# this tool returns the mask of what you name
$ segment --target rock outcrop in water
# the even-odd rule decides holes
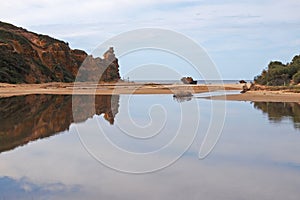
[[[197,81],[193,80],[193,78],[191,77],[184,77],[180,79],[182,80],[181,81],[185,84],[197,84]]]
[[[69,47],[68,43],[50,37],[46,35],[37,34],[4,22],[0,22],[0,82],[13,83],[33,83],[56,82],[73,82],[78,72],[79,68],[88,55],[84,51],[76,49],[74,50]],[[95,71],[86,71],[85,75],[89,75],[93,77],[82,77],[83,81],[95,80],[94,76],[98,77],[97,81],[99,81],[99,77],[101,77],[101,81],[116,81],[120,78],[118,60],[114,57],[114,53],[112,52],[109,57],[102,59],[89,56],[86,64],[93,63],[97,64],[88,67]],[[100,72],[103,71],[100,75],[93,72]],[[109,52],[114,51],[111,48]]]
[[[0,153],[6,151],[10,150],[28,143],[28,142],[58,134],[58,133],[69,129],[70,124],[74,122],[72,108],[72,102],[81,111],[77,113],[76,122],[82,122],[91,117],[95,114],[99,115],[104,114],[104,118],[112,125],[114,122],[114,118],[118,112],[119,104],[119,96],[115,95],[111,96],[112,95],[95,96],[95,100],[93,96],[82,95],[82,96],[75,96],[73,100],[71,95],[29,95],[27,96],[20,96],[0,99],[0,124],[1,128],[0,133]],[[89,110],[88,102],[92,101],[95,103],[95,112]]]

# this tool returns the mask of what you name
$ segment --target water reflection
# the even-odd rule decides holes
[[[268,116],[269,120],[275,123],[278,123],[285,119],[289,119],[293,121],[295,129],[300,129],[300,104],[298,103],[291,103],[273,102],[254,102],[254,108],[261,110],[263,111],[261,112],[268,114]]]
[[[198,160],[199,147],[204,137],[212,115],[210,101],[196,99],[180,104],[172,100],[171,95],[139,95],[127,96],[120,96],[120,102],[115,106],[114,99],[119,102],[118,97],[111,97],[112,108],[107,110],[108,116],[119,110],[112,127],[107,120],[95,116],[81,123],[70,126],[68,131],[54,137],[38,141],[24,147],[0,154],[0,199],[79,199],[110,199],[114,200],[141,199],[149,200],[154,199],[174,200],[189,199],[203,199],[210,200],[221,199],[246,200],[259,199],[270,200],[279,199],[298,200],[300,195],[300,134],[290,126],[294,123],[290,120],[282,121],[280,126],[269,122],[261,112],[256,110],[249,103],[241,102],[227,102],[227,117],[222,136],[212,153],[206,159]],[[140,143],[125,136],[119,136],[120,129],[119,125],[131,123],[126,111],[130,110],[130,115],[134,121],[141,125],[148,124],[151,115],[154,120],[162,120],[164,114],[153,109],[149,115],[148,108],[155,103],[159,103],[166,106],[168,121],[165,134],[171,136],[175,133],[179,124],[181,106],[188,106],[188,111],[185,116],[191,123],[197,113],[192,105],[193,101],[199,102],[201,113],[199,131],[194,142],[188,151],[173,165],[157,172],[137,175],[119,173],[106,167],[92,158],[86,151],[76,133],[78,128],[85,130],[84,136],[94,139],[98,132],[99,123],[114,144],[121,144],[120,147],[134,151],[141,150],[148,152],[164,145],[173,138],[161,135],[155,138],[155,143],[148,143],[144,140]],[[67,104],[72,104],[68,96],[47,97],[49,96],[34,96],[39,100],[43,98],[49,99],[41,104],[36,102],[32,109],[25,103],[17,109],[6,106],[6,111],[11,112],[10,116],[18,109],[23,112],[14,115],[11,120],[26,122],[25,118],[29,118],[33,115],[40,115],[40,119],[36,123],[44,119],[41,115],[57,116],[62,115],[56,123],[60,125],[73,118],[63,119],[70,110],[62,110],[63,107],[71,109]],[[49,101],[56,105],[56,110],[43,111],[40,107],[45,105]],[[170,151],[156,156],[162,160],[169,158],[177,150],[175,148]],[[1,127],[9,127],[3,122],[10,123],[2,114],[7,112],[1,111]],[[82,121],[90,113],[86,109],[82,109]],[[130,165],[134,165],[136,161],[118,157]],[[87,103],[86,98],[78,98],[76,103]],[[105,155],[112,156],[114,152],[104,151]],[[101,141],[95,141],[95,146],[101,146]],[[192,124],[184,130],[187,135]],[[1,109],[5,109],[5,104],[1,103]],[[106,103],[102,103],[104,112]],[[141,130],[138,134],[145,134]],[[21,127],[19,123],[14,124]],[[21,98],[17,101],[25,100]]]
[[[48,184],[37,184],[32,182],[27,178],[24,177],[20,179],[16,179],[11,177],[5,176],[1,177],[0,178],[0,185],[1,185],[0,189],[1,199],[24,199],[22,200],[31,199],[40,199],[52,197],[67,197],[71,195],[78,194],[80,190],[80,186],[76,185],[68,186],[62,183],[57,182]]]
[[[188,101],[191,101],[192,100],[192,96],[186,96],[188,97],[184,96],[173,96],[173,100],[178,101],[176,102],[180,103]]]
[[[68,95],[30,95],[26,96],[20,96],[0,99],[0,124],[1,128],[0,133],[0,153],[6,151],[10,150],[22,145],[26,144],[31,141],[51,136],[63,131],[69,129],[70,124],[74,122],[72,111],[72,96]],[[115,115],[118,113],[119,103],[119,96],[115,95],[102,95],[95,97],[95,113],[85,109],[86,104],[89,100],[93,100],[94,96],[77,96],[74,99],[81,110],[79,118],[75,122],[84,121],[91,117],[96,113],[98,115],[104,114],[104,118],[111,124],[113,124]]]
[[[181,102],[190,101],[192,100],[193,95],[191,91],[180,91],[178,92],[173,95],[173,99],[178,102],[181,103]]]

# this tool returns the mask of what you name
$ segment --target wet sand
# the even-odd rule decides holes
[[[224,89],[227,90],[241,90],[240,84],[234,85],[235,84],[222,86],[223,85],[195,85],[173,84],[165,84],[143,83],[105,83],[101,84],[87,83],[54,83],[32,84],[12,84],[0,83],[0,97],[18,96],[22,95],[37,94],[49,94],[72,95],[100,95],[123,94],[175,94],[181,91],[188,91],[192,93],[201,93],[211,91],[215,91]]]
[[[88,83],[54,83],[32,84],[14,84],[0,83],[0,97],[5,97],[25,95],[36,94],[46,94],[69,95],[101,95],[124,94],[175,94],[182,91],[187,91],[193,93],[191,94],[216,91],[221,90],[234,90],[241,91],[243,84],[208,85],[195,85],[173,84],[138,83],[128,83],[122,82],[120,83],[104,83],[100,84]],[[234,94],[223,96],[203,97],[209,99],[217,100],[244,101],[267,102],[300,102],[300,93],[288,93],[281,91],[248,91],[247,93],[241,94]]]
[[[281,91],[249,91],[243,94],[234,94],[223,96],[217,96],[207,97],[206,99],[220,100],[224,100],[225,99],[231,101],[244,101],[263,102],[293,102],[300,103],[300,93],[289,93]]]

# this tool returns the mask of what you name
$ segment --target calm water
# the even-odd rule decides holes
[[[211,112],[214,105],[219,111],[223,105],[221,101],[214,104],[208,100],[196,98],[186,99],[173,99],[172,95],[98,96],[94,99],[88,96],[78,96],[74,99],[70,96],[44,95],[32,95],[0,99],[0,199],[147,199],[198,199],[300,199],[300,105],[293,103],[270,103],[226,102],[226,119],[218,142],[206,158],[198,159],[200,146],[205,141],[206,133],[217,128],[210,120],[221,113]],[[105,142],[109,141],[119,148],[143,156],[138,160],[119,154]],[[175,163],[166,166],[191,142],[191,146]],[[142,172],[153,168],[154,172],[137,174],[125,173],[120,171]],[[181,140],[173,145],[167,146],[177,137]],[[163,169],[155,171],[155,167],[164,165]],[[93,107],[89,107],[89,102],[96,102]],[[155,156],[148,158],[150,152],[154,152]]]
[[[197,80],[197,84],[239,84],[239,80]],[[178,80],[133,80],[134,82],[139,83],[149,83],[149,82],[161,84],[172,84],[181,83],[182,85],[182,81]],[[253,80],[244,80],[250,83]]]

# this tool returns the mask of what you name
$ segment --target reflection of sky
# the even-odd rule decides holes
[[[69,187],[65,185],[60,183],[56,183],[40,185],[31,182],[25,178],[18,179],[14,179],[6,176],[4,177],[0,177],[0,195],[1,199],[46,199],[55,197],[55,199],[60,199],[67,198],[71,194],[73,195],[79,192],[79,186],[75,186]]]
[[[300,140],[299,130],[294,129],[292,123],[274,124],[269,123],[267,116],[263,115],[248,102],[227,102],[227,115],[224,129],[219,142],[211,154],[205,160],[198,160],[197,156],[201,142],[209,120],[210,101],[196,99],[199,104],[201,113],[200,122],[200,131],[194,143],[187,153],[175,164],[163,170],[153,173],[138,175],[123,174],[107,168],[91,158],[81,145],[75,130],[75,126],[86,127],[86,134],[92,134],[93,130],[89,129],[98,122],[102,125],[106,124],[112,133],[116,131],[115,126],[110,125],[100,117],[96,117],[78,125],[72,125],[70,131],[50,138],[37,141],[11,151],[0,154],[0,198],[14,199],[9,194],[1,191],[14,191],[18,194],[26,194],[34,199],[40,199],[38,195],[52,199],[81,199],[84,195],[85,199],[298,199],[300,194],[299,190],[300,182]],[[149,122],[148,112],[143,114],[139,108],[143,105],[149,105],[151,100],[156,103],[162,102],[168,112],[168,120],[176,120],[176,111],[178,103],[172,100],[172,95],[148,97],[142,96],[134,98],[134,104],[129,106],[133,118],[139,115],[140,123]],[[119,112],[116,118],[116,125],[123,117],[125,97],[121,95]],[[153,148],[156,144],[150,144],[148,148]],[[170,155],[162,154],[160,159]],[[31,192],[25,191],[26,188],[31,188]],[[130,143],[129,139],[125,139],[126,143]],[[189,104],[193,102],[185,102],[182,104]],[[135,148],[140,149],[142,145]],[[87,125],[91,125],[88,129]]]

